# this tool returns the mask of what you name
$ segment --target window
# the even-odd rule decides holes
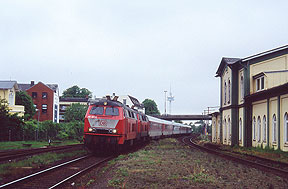
[[[118,108],[111,107],[107,107],[105,112],[105,116],[106,115],[118,116],[119,115],[119,111]]]
[[[47,105],[48,104],[42,104],[42,113],[47,113],[47,107],[48,109]]]
[[[255,142],[256,138],[256,120],[254,116],[253,121],[253,139]]]
[[[42,99],[46,99],[47,97],[47,92],[42,92]]]
[[[264,114],[263,121],[263,142],[266,142],[266,128],[267,126],[266,117]]]
[[[277,135],[276,136],[277,132],[277,127],[276,116],[274,113],[272,120],[272,142],[276,143]]]
[[[91,108],[90,113],[90,114],[95,115],[103,115],[104,109],[104,107],[95,107],[95,106]]]
[[[264,76],[260,76],[262,77],[256,78],[256,91],[259,91],[264,89]]]
[[[37,104],[35,104],[33,105],[36,110],[37,108]]]
[[[239,141],[242,141],[242,120],[240,117],[239,124]]]
[[[228,84],[228,103],[230,103],[231,95],[231,83],[229,79]]]
[[[231,122],[229,117],[228,120],[228,129],[227,127],[228,133],[228,138],[230,142],[231,139]]]
[[[287,111],[284,116],[284,142],[287,143],[288,141],[288,116]]]
[[[242,101],[244,98],[244,79],[243,74],[241,74],[240,81],[240,94],[241,96],[240,97]]]
[[[227,98],[226,100],[227,96],[226,98],[227,89],[227,85],[225,80],[224,89],[224,104],[226,104],[226,103]]]
[[[261,142],[261,120],[260,116],[258,116],[257,123],[258,130],[257,139],[258,142]]]
[[[224,138],[226,141],[227,136],[226,129],[226,118],[224,121]]]
[[[32,96],[33,100],[35,98],[37,98],[37,92],[32,92]]]

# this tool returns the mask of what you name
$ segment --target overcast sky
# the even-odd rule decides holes
[[[288,0],[273,1],[269,0],[220,0],[216,1],[212,0],[144,0],[107,0],[103,1],[91,0],[51,0],[47,1],[13,0],[0,0],[0,80],[15,80],[19,83],[30,83],[31,79],[37,82],[41,81],[47,84],[59,84],[60,92],[74,85],[89,89],[95,96],[100,97],[114,92],[119,95],[128,94],[138,98],[141,102],[147,98],[155,100],[161,113],[164,113],[164,90],[169,91],[171,86],[175,100],[172,104],[172,114],[185,114],[202,113],[207,107],[219,105],[219,78],[215,78],[215,73],[220,63],[222,57],[233,57],[242,58],[284,45],[288,44]],[[169,107],[167,103],[167,112]]]

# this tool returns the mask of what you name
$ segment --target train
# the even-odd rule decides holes
[[[152,139],[158,139],[163,137],[167,137],[184,134],[190,134],[192,131],[190,126],[160,119],[147,115],[120,102],[115,98],[111,100],[110,98],[103,98],[90,101],[84,122],[84,134],[83,138],[85,147],[94,152],[109,151],[117,151],[126,146],[131,146],[135,143],[140,143]]]

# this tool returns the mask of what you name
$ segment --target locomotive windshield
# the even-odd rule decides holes
[[[105,116],[106,115],[118,116],[119,115],[119,111],[118,108],[111,107],[107,107],[105,112]]]
[[[90,114],[97,115],[103,115],[104,109],[104,107],[92,107],[90,111]]]

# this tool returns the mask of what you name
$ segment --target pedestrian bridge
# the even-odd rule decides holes
[[[172,120],[212,120],[212,116],[210,115],[152,115],[152,116],[157,118],[171,121]]]

